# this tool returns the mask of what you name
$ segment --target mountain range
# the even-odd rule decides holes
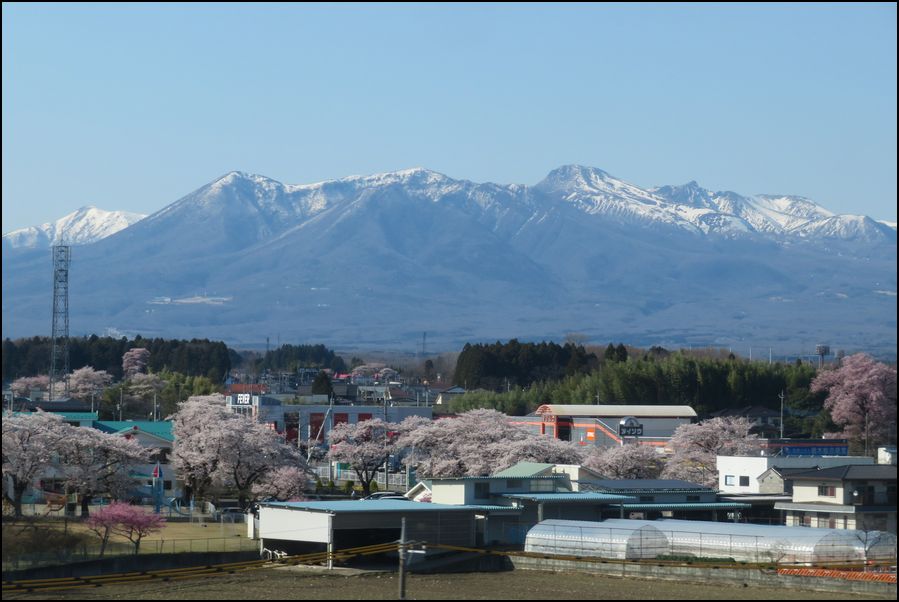
[[[55,244],[83,245],[92,243],[107,237],[143,219],[147,215],[121,211],[108,211],[91,206],[85,206],[55,221],[36,226],[19,229],[3,235],[3,248],[38,248],[45,249]]]
[[[71,334],[114,332],[129,335],[216,338],[237,345],[261,344],[269,337],[289,342],[325,342],[336,347],[415,349],[424,331],[433,348],[455,348],[464,342],[512,338],[559,340],[574,331],[598,343],[618,341],[641,345],[745,347],[771,347],[783,353],[811,353],[817,343],[896,356],[896,227],[864,216],[836,215],[804,197],[707,191],[696,183],[647,189],[622,181],[599,169],[572,165],[558,168],[534,186],[469,182],[421,168],[300,185],[286,185],[262,176],[233,171],[160,210],[107,235],[96,219],[93,238],[64,234],[73,247],[70,280]],[[3,337],[49,334],[52,285],[48,244],[67,228],[58,224],[27,235],[20,230],[3,236]]]

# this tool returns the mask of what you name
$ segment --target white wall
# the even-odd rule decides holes
[[[438,504],[459,505],[463,505],[470,502],[466,502],[466,485],[464,482],[460,483],[442,483],[438,481],[432,481],[432,502]]]
[[[263,539],[279,539],[310,542],[329,543],[330,537],[330,517],[328,513],[261,506],[259,513],[259,537]]]
[[[816,466],[822,468],[845,465],[867,465],[874,464],[874,459],[866,456],[717,456],[716,463],[718,474],[718,489],[724,493],[760,493],[758,477],[771,467],[790,468],[807,468],[812,469]],[[748,485],[740,486],[740,476],[748,477]],[[733,485],[727,484],[727,476],[733,476]]]

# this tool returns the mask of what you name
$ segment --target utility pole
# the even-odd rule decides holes
[[[399,564],[398,572],[399,578],[399,600],[405,600],[406,588],[405,561],[406,528],[406,517],[401,517],[401,533],[398,550]]]
[[[780,438],[783,439],[784,435],[784,401],[785,397],[783,389],[779,396],[781,402],[780,423]]]

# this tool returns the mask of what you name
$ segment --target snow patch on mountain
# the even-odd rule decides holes
[[[36,226],[19,229],[3,235],[4,244],[12,248],[46,248],[61,242],[72,245],[82,245],[94,243],[120,231],[143,219],[147,215],[121,211],[108,211],[91,206],[85,206],[55,221]]]

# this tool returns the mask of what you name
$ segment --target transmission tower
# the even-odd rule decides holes
[[[69,355],[68,351],[69,321],[68,298],[69,270],[71,254],[70,245],[59,244],[52,247],[53,265],[53,298],[51,362],[49,376],[49,399],[54,400],[54,382],[63,382],[63,397],[67,399],[69,391]]]

